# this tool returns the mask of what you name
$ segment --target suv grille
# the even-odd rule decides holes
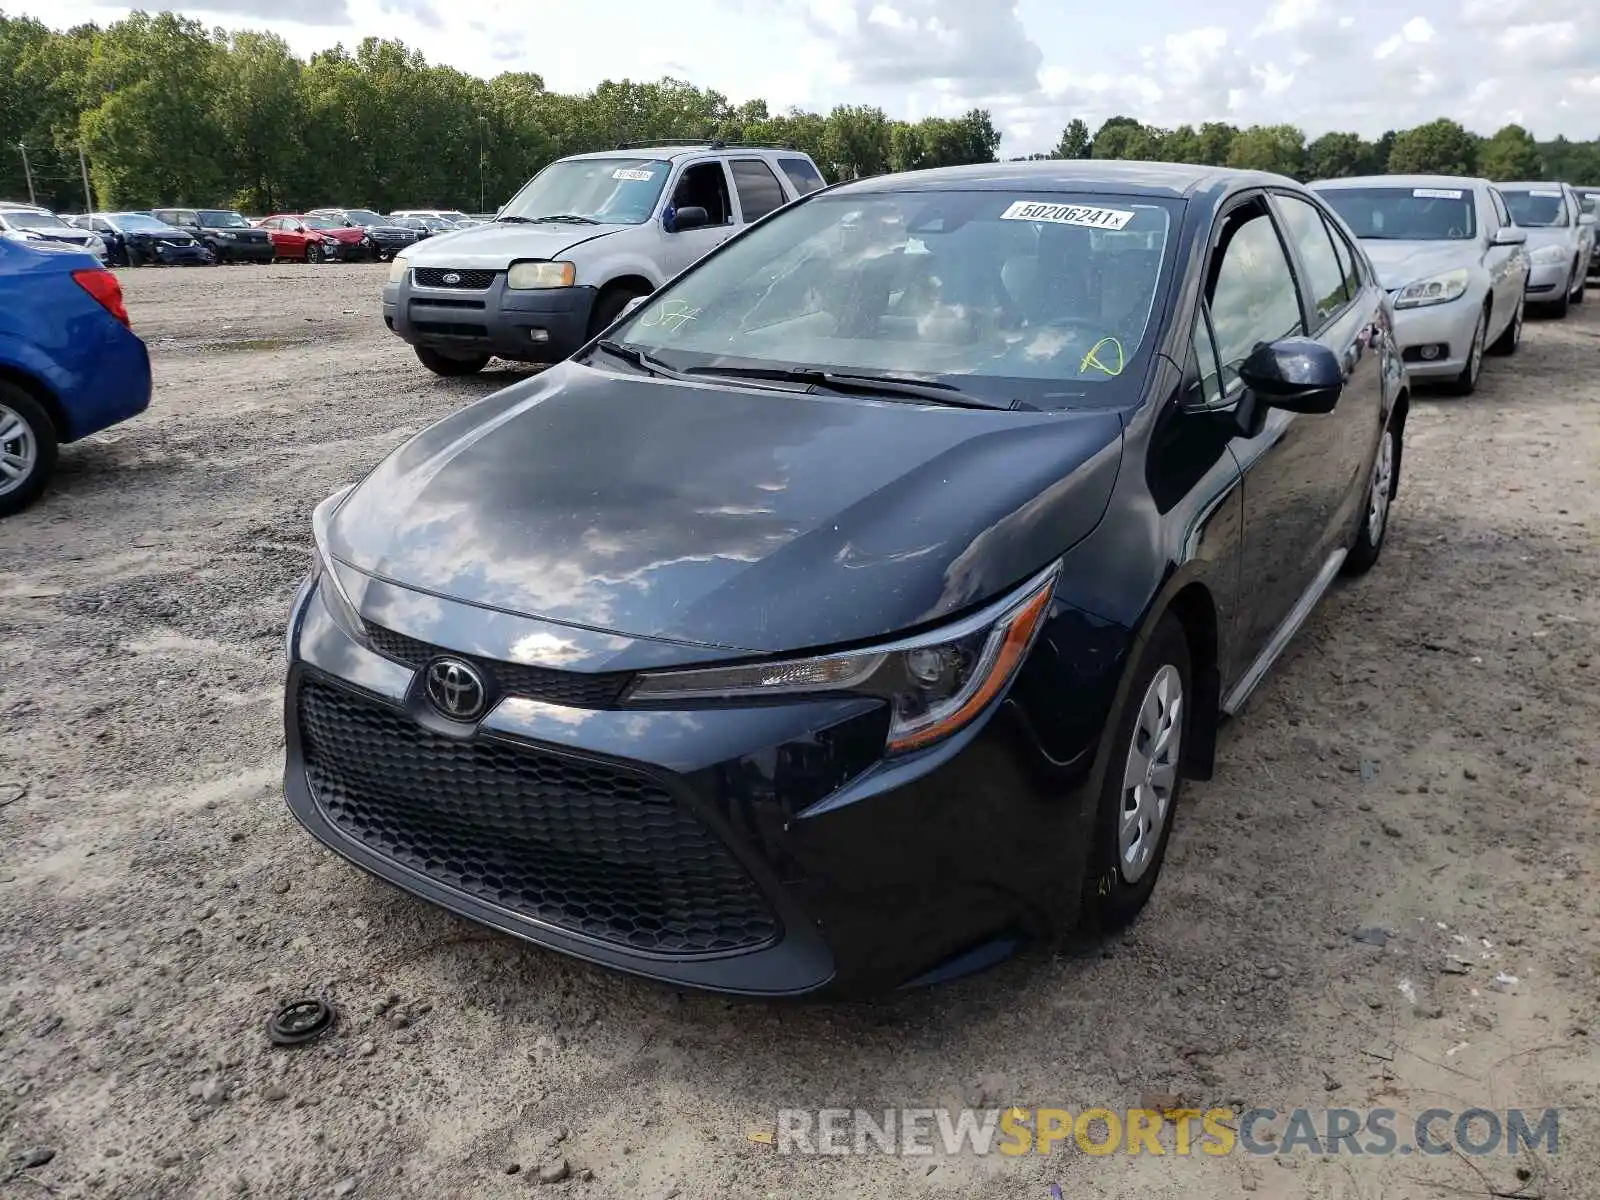
[[[583,762],[491,740],[465,741],[433,734],[392,708],[312,678],[299,691],[299,716],[303,753],[312,794],[334,825],[375,851],[462,893],[559,928],[641,951],[671,955],[723,953],[760,947],[778,936],[778,923],[755,883],[716,837],[654,780],[614,766]]]
[[[368,626],[369,642],[381,655],[418,670],[436,656],[447,655],[471,661],[485,676],[493,691],[569,707],[586,708],[609,708],[615,705],[631,679],[631,673],[584,674],[485,659],[442,648],[381,627]]]
[[[460,269],[425,267],[417,267],[413,269],[414,281],[418,286],[478,290],[484,290],[491,287],[498,272],[486,269]],[[456,277],[453,281],[445,281],[446,274]]]

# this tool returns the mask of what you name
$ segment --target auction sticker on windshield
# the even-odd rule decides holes
[[[649,181],[653,179],[654,172],[647,170],[624,168],[619,168],[613,172],[612,178],[616,180]]]
[[[1416,188],[1413,191],[1413,197],[1420,198],[1463,199],[1463,190],[1453,189]]]
[[[1562,194],[1559,190],[1553,189],[1531,189],[1529,194],[1536,197],[1553,198],[1559,198]]]
[[[1134,217],[1133,211],[1090,207],[1078,205],[1017,201],[1000,214],[1000,219],[1011,220],[1039,221],[1096,228],[1120,230]]]

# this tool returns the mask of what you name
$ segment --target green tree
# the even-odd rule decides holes
[[[1160,140],[1160,156],[1163,160],[1176,163],[1203,164],[1201,140],[1195,129],[1189,125],[1182,125],[1166,133]]]
[[[1397,134],[1388,158],[1388,172],[1398,174],[1473,175],[1477,166],[1478,139],[1453,120],[1442,118]]]
[[[1134,118],[1123,116],[1114,116],[1107,119],[1094,134],[1091,145],[1092,158],[1101,159],[1138,159],[1150,157],[1150,153],[1154,148],[1156,140],[1145,126]]]
[[[1545,164],[1537,144],[1531,134],[1520,125],[1508,124],[1479,145],[1477,167],[1480,173],[1493,180],[1501,181],[1538,179],[1545,173]]]
[[[1199,146],[1197,162],[1205,165],[1220,166],[1226,165],[1237,130],[1229,124],[1217,122],[1207,122],[1200,126],[1197,136]]]
[[[301,76],[302,65],[279,36],[266,33],[243,32],[234,34],[225,48],[213,99],[214,117],[222,135],[229,176],[237,185],[230,202],[250,211],[265,213],[279,209],[293,187],[302,151],[301,134],[307,115]]]
[[[1329,179],[1354,176],[1363,173],[1371,148],[1358,134],[1344,132],[1330,132],[1319,137],[1306,146],[1305,169],[1308,179]]]
[[[1080,118],[1072,118],[1065,127],[1055,148],[1048,157],[1060,159],[1082,159],[1091,157],[1092,141],[1087,125]]]
[[[891,134],[888,120],[881,109],[874,107],[840,105],[829,114],[823,145],[823,153],[835,178],[842,179],[862,177],[883,173],[890,166]]]
[[[1293,177],[1301,176],[1305,168],[1305,151],[1303,134],[1296,127],[1288,125],[1254,126],[1240,131],[1232,140],[1226,165],[1236,168],[1265,171]]]

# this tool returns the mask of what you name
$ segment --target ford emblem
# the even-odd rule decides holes
[[[454,285],[461,282],[461,277],[459,273],[453,272],[447,272],[441,276],[441,281],[447,285]]]

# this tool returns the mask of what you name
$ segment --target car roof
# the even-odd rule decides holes
[[[50,215],[50,210],[42,206],[17,202],[0,201],[0,211],[4,211]]]
[[[745,145],[707,141],[702,143],[647,145],[620,147],[608,150],[581,153],[565,156],[561,161],[625,158],[646,158],[671,160],[682,156],[698,154],[780,154],[795,157],[809,157],[802,151],[775,145]]]
[[[1489,180],[1479,177],[1418,174],[1405,175],[1404,174],[1349,177],[1316,181],[1309,186],[1318,189],[1390,187],[1396,188],[1417,187],[1451,187],[1460,188],[1493,186]]]
[[[1264,172],[1195,165],[1119,160],[1037,160],[1002,163],[978,164],[875,176],[843,184],[836,191],[859,193],[896,191],[978,190],[1064,192],[1092,192],[1183,199],[1205,190],[1259,186],[1302,186],[1285,176]]]

